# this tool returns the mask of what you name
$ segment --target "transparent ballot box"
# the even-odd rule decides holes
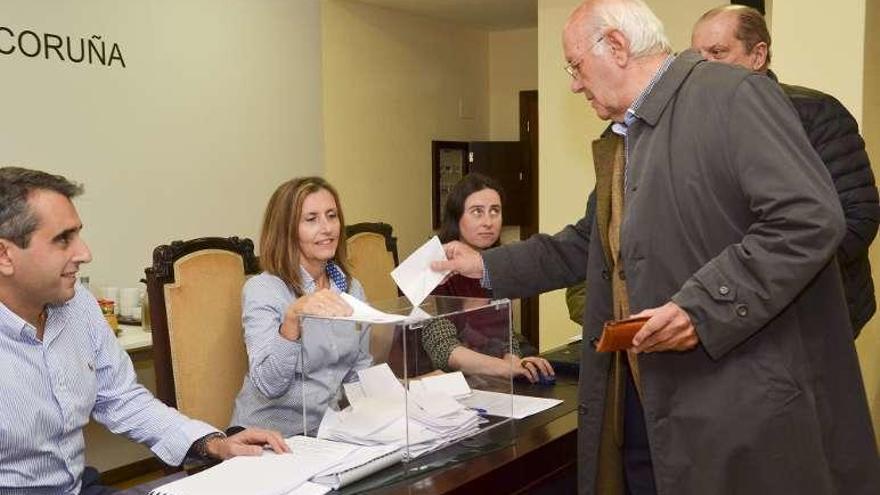
[[[370,304],[384,316],[369,315],[357,309],[354,317],[347,319],[303,316],[298,372],[294,378],[302,384],[293,420],[302,422],[302,432],[309,436],[362,445],[399,445],[402,461],[408,462],[500,425],[509,424],[513,413],[513,386],[514,366],[518,361],[511,329],[511,305],[509,300],[431,296],[415,308],[404,297]]]

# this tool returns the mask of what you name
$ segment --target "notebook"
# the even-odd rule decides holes
[[[287,440],[293,451],[306,457],[329,455],[337,459],[336,463],[311,478],[312,482],[331,487],[337,489],[401,461],[404,453],[399,445],[362,446],[305,436],[296,436]]]

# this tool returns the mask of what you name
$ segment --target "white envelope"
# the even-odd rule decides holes
[[[438,237],[434,236],[414,252],[396,268],[391,273],[392,278],[413,306],[418,306],[445,278],[449,271],[437,272],[431,269],[431,262],[448,260]]]

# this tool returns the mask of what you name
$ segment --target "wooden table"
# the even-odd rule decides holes
[[[133,361],[145,359],[150,359],[152,356],[152,334],[143,330],[142,326],[136,325],[127,325],[119,324],[120,334],[116,337],[120,344],[129,354]]]
[[[470,494],[489,495],[518,493],[563,495],[576,492],[577,424],[577,378],[559,375],[555,386],[544,386],[516,383],[516,393],[562,399],[563,403],[539,414],[506,423],[405,464],[395,465],[331,494],[350,495],[359,493],[405,495]],[[120,493],[122,495],[144,495],[152,488],[186,475],[179,473]]]

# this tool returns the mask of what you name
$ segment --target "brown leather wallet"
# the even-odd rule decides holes
[[[633,346],[632,341],[635,335],[650,317],[637,317],[605,322],[602,333],[596,347],[597,352],[613,352],[627,349]]]

